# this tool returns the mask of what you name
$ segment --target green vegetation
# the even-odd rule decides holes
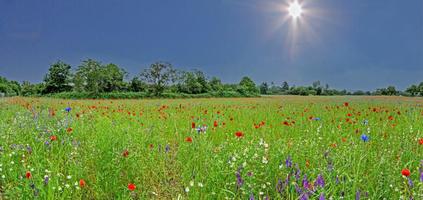
[[[238,84],[224,83],[217,77],[212,77],[209,79],[205,73],[199,70],[185,71],[174,68],[170,63],[162,62],[158,62],[151,64],[149,68],[141,70],[140,74],[127,81],[128,74],[124,69],[113,63],[105,64],[92,59],[87,59],[73,71],[71,66],[61,61],[52,64],[44,78],[43,83],[32,84],[25,80],[21,85],[15,81],[8,81],[7,79],[0,77],[0,96],[45,96],[67,98],[156,98],[160,98],[167,97],[174,98],[217,97],[247,97],[263,95],[300,95],[304,96],[313,95],[322,96],[345,95],[380,95],[423,96],[423,82],[417,85],[412,85],[404,91],[399,91],[393,86],[378,89],[374,92],[366,91],[356,91],[338,90],[330,88],[328,84],[322,85],[320,81],[316,81],[310,86],[290,86],[285,80],[281,85],[277,85],[273,82],[270,83],[264,82],[258,85],[249,77],[242,77]]]
[[[71,100],[44,98],[25,98],[17,97],[0,99],[0,195],[0,199],[249,199],[423,199],[423,118],[423,98],[394,97],[318,97],[279,96],[257,98],[211,99],[83,100]]]

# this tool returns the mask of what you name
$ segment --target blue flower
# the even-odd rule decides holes
[[[67,107],[66,106],[65,111],[69,113],[71,111],[71,107]]]
[[[362,133],[361,138],[364,142],[367,142],[369,140],[369,136],[365,135],[367,134],[363,134]]]
[[[317,117],[312,120],[318,121],[322,119],[321,118]]]

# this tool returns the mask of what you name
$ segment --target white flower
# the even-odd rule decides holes
[[[11,161],[12,166],[14,163],[14,161]]]
[[[5,179],[5,175],[2,175],[2,178]]]
[[[69,184],[65,184],[65,187],[68,188],[71,186]]]
[[[190,182],[190,186],[193,187],[194,185],[194,181],[191,180]]]
[[[71,179],[72,177],[73,176],[69,175],[68,174],[67,179]]]
[[[200,181],[198,184],[199,187],[203,187],[203,185]]]
[[[188,186],[187,188],[186,186],[185,191],[187,193],[190,191]]]

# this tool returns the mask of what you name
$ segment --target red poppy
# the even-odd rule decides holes
[[[285,121],[282,123],[287,126],[290,126],[289,122]]]
[[[50,137],[51,141],[56,141],[57,140],[57,136],[53,135],[51,136]]]
[[[393,116],[389,116],[388,119],[392,121],[394,118]]]
[[[217,127],[218,126],[218,122],[216,121],[214,121],[214,127]]]
[[[122,154],[123,157],[128,157],[129,153],[129,151],[128,150],[124,150]]]
[[[70,133],[74,130],[70,127],[69,128],[68,127],[66,131],[69,133]]]
[[[136,189],[136,185],[132,183],[129,183],[128,186],[128,190],[133,191]]]
[[[85,180],[84,179],[80,179],[79,184],[81,188],[85,186],[86,184]]]
[[[405,167],[402,171],[402,175],[407,177],[410,176],[410,170],[406,168]]]
[[[235,134],[236,137],[240,138],[244,136],[244,133],[240,131],[237,131]]]
[[[195,126],[195,122],[192,122],[191,126],[192,124],[192,129],[194,129],[196,125]]]
[[[191,143],[193,141],[191,137],[188,137],[184,140],[187,142]]]
[[[423,145],[423,138],[420,138],[419,140],[419,144],[422,145]]]
[[[344,106],[348,107],[349,105],[349,103],[348,102],[344,102]]]
[[[32,176],[31,172],[29,171],[27,171],[25,175],[27,179],[30,179]]]
[[[350,113],[348,113],[347,116],[350,117],[353,115]]]

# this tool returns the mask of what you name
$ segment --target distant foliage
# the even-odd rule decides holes
[[[286,80],[279,85],[274,82],[263,82],[258,85],[249,77],[245,76],[237,83],[222,83],[221,79],[217,77],[213,77],[209,78],[205,73],[199,70],[184,71],[174,68],[170,63],[164,62],[156,62],[152,64],[147,68],[141,70],[139,74],[127,80],[128,74],[124,69],[113,63],[104,64],[91,58],[83,61],[76,69],[72,70],[71,66],[61,61],[53,63],[44,77],[43,82],[34,84],[25,81],[21,84],[15,81],[10,81],[0,76],[0,97],[21,95],[22,96],[48,96],[66,98],[153,98],[157,97],[172,98],[220,97],[251,97],[260,95],[300,95],[304,96],[315,95],[329,96],[338,95],[382,95],[423,96],[423,81],[418,84],[413,84],[404,91],[399,91],[393,85],[386,88],[379,88],[372,92],[359,90],[350,92],[346,90],[339,90],[330,88],[328,84],[322,84],[320,80],[315,81],[309,86],[290,86]]]

